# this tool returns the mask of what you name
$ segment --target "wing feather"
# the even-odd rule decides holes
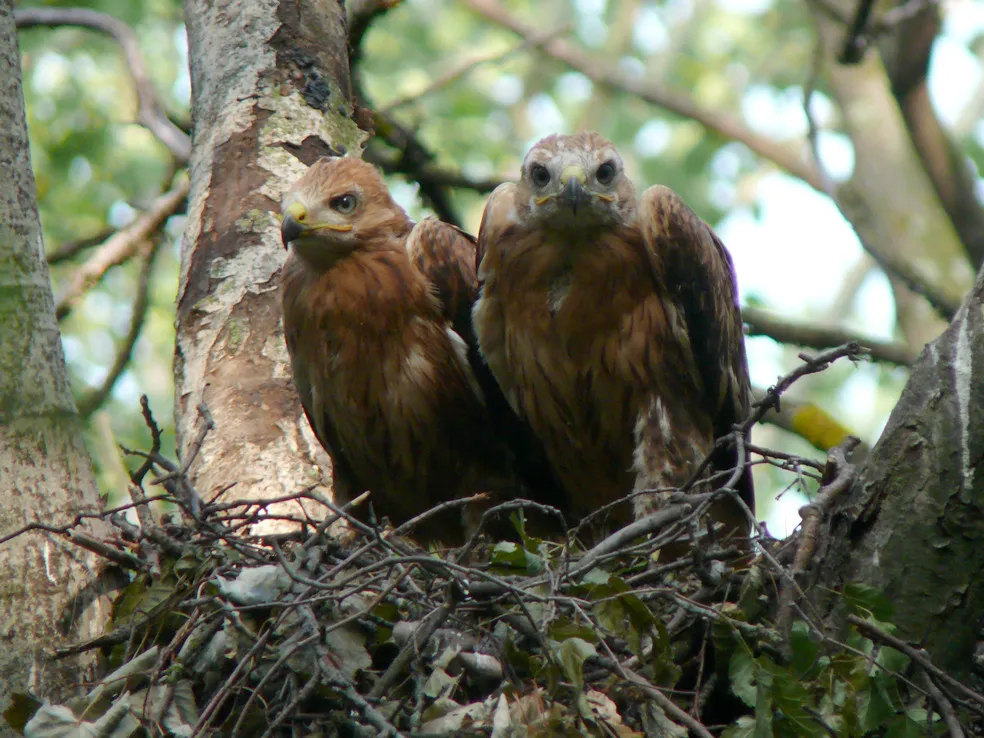
[[[719,237],[670,188],[658,185],[644,190],[639,205],[639,221],[650,255],[663,274],[675,301],[683,313],[693,356],[707,407],[712,410],[715,438],[729,433],[735,424],[744,420],[750,408],[750,385],[735,275],[731,257]],[[752,507],[754,500],[751,475],[746,469],[738,486],[743,499]],[[734,464],[737,450],[731,449],[725,462],[730,469]]]
[[[428,217],[416,224],[408,237],[406,246],[411,260],[430,282],[441,305],[443,314],[458,334],[467,340],[462,331],[470,331],[472,305],[477,297],[476,258],[476,239],[455,226],[445,223],[434,217]]]
[[[551,465],[543,443],[526,420],[519,415],[515,406],[515,387],[505,361],[505,328],[504,317],[496,304],[482,298],[483,280],[494,278],[496,266],[493,262],[501,256],[493,246],[509,239],[509,228],[515,225],[515,183],[504,183],[495,189],[487,201],[480,227],[475,258],[479,280],[479,293],[465,337],[469,347],[469,362],[485,397],[488,414],[497,433],[508,445],[516,474],[522,481],[532,499],[567,512],[571,509],[570,500]],[[483,336],[481,348],[477,337],[476,326],[480,322]],[[500,381],[510,381],[504,388]],[[498,367],[493,371],[492,363]]]
[[[317,394],[316,387],[307,370],[311,363],[300,358],[292,361],[292,371],[294,383],[307,419],[323,447],[328,451],[332,461],[332,470],[336,494],[341,493],[344,502],[344,496],[363,491],[356,489],[359,485],[353,466],[349,461],[335,429]],[[289,329],[284,331],[289,353],[293,358],[304,352],[304,347],[298,343],[296,333]]]

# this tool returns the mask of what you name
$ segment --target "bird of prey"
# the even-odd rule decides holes
[[[524,158],[520,182],[500,185],[488,199],[478,239],[480,293],[472,314],[480,350],[510,406],[538,438],[565,493],[568,512],[580,519],[625,496],[631,500],[613,507],[606,525],[619,525],[658,509],[666,496],[649,490],[678,488],[694,474],[718,437],[729,434],[749,409],[749,381],[735,277],[730,256],[713,231],[667,186],[651,186],[638,198],[614,145],[595,133],[550,136],[536,143]],[[731,469],[741,472],[734,488],[750,508],[754,502],[751,473],[738,465],[736,445],[717,450],[711,464],[726,480]],[[728,533],[748,534],[747,518],[733,497],[727,496],[711,509],[711,517],[723,523]]]
[[[443,501],[473,494],[484,484],[494,484],[501,460],[496,440],[491,436],[480,390],[469,367],[468,350],[459,332],[468,324],[476,290],[474,238],[431,217],[415,224],[393,200],[377,169],[357,157],[321,159],[294,184],[283,201],[282,239],[289,252],[282,274],[282,301],[285,337],[292,364],[294,381],[310,424],[332,459],[336,496],[344,501],[368,489],[375,513],[399,524]],[[452,542],[462,534],[461,522],[440,517],[414,532],[421,539]]]

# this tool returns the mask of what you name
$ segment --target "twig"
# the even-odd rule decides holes
[[[424,88],[415,94],[393,100],[380,108],[378,112],[382,115],[388,115],[398,108],[414,103],[427,96],[454,83],[481,66],[503,60],[519,52],[541,45],[547,41],[565,33],[570,30],[571,24],[567,23],[550,30],[543,32],[531,39],[525,39],[519,44],[503,50],[474,56],[457,66],[453,67],[435,78]]]
[[[778,380],[776,384],[766,390],[766,395],[763,400],[755,403],[755,408],[748,419],[741,424],[741,430],[746,432],[758,422],[772,409],[779,409],[781,395],[800,378],[823,371],[834,362],[841,358],[848,358],[855,361],[868,353],[867,349],[855,342],[850,342],[844,345],[822,352],[813,357],[803,353],[798,356],[804,363]]]
[[[524,499],[515,499],[496,505],[484,511],[478,524],[468,539],[455,556],[454,560],[458,563],[465,562],[476,545],[488,521],[505,513],[520,510],[533,509],[544,515],[552,516],[560,520],[561,530],[567,530],[566,522],[562,512],[558,508]]]
[[[848,622],[856,626],[859,632],[872,640],[885,644],[903,653],[915,662],[923,669],[939,681],[944,683],[964,698],[978,704],[978,710],[984,707],[984,696],[949,675],[933,664],[925,650],[915,648],[898,638],[856,615],[850,613],[847,617]]]
[[[624,667],[616,661],[616,671],[625,679],[640,689],[656,703],[670,717],[685,726],[693,734],[702,738],[713,738],[713,734],[703,724],[674,702],[661,691],[644,678],[633,671]]]
[[[443,185],[438,184],[435,179],[424,176],[425,172],[433,169],[434,154],[420,141],[415,132],[388,116],[376,114],[375,125],[377,137],[399,152],[399,156],[391,158],[378,156],[371,148],[367,150],[365,158],[381,167],[387,174],[403,174],[420,185],[420,195],[440,219],[455,226],[461,227],[462,223]]]
[[[631,540],[663,528],[681,519],[691,511],[691,506],[682,504],[668,506],[657,512],[642,518],[624,527],[607,537],[585,553],[580,559],[571,573],[571,578],[586,573],[595,566],[599,559],[619,549]]]
[[[166,220],[183,206],[189,191],[189,177],[181,176],[171,190],[155,199],[149,208],[130,224],[113,235],[82,265],[75,271],[72,280],[57,301],[56,316],[60,320],[67,316],[88,289],[98,283],[110,268],[122,263],[137,253],[143,243],[150,239]]]
[[[370,699],[381,699],[408,665],[413,657],[422,649],[433,634],[447,619],[454,610],[454,601],[449,595],[444,605],[433,613],[414,631],[397,656],[375,684],[369,694]]]
[[[631,75],[615,64],[591,57],[576,46],[562,39],[545,42],[540,48],[549,56],[580,72],[597,84],[626,92],[683,117],[693,120],[725,139],[741,142],[755,153],[817,189],[822,191],[822,184],[815,169],[809,164],[799,147],[791,147],[755,133],[744,126],[733,116],[701,107],[690,97],[678,91],[667,89],[650,79]],[[466,5],[487,19],[527,39],[536,39],[537,33],[535,28],[512,15],[498,0],[464,0]]]
[[[924,669],[919,676],[920,683],[930,696],[935,704],[946,725],[951,738],[964,738],[964,732],[953,706],[943,693],[936,685],[929,674]]]
[[[135,297],[131,305],[130,325],[126,336],[117,348],[115,360],[106,377],[98,388],[88,392],[78,402],[79,413],[83,418],[87,418],[105,403],[119,378],[130,363],[135,346],[140,336],[150,303],[149,296],[150,279],[159,244],[158,239],[151,239],[148,243],[147,253],[145,254],[138,279]]]
[[[137,122],[150,130],[183,164],[189,160],[191,151],[191,138],[168,118],[151,81],[149,71],[142,56],[136,36],[133,31],[126,23],[105,13],[83,8],[72,8],[32,7],[14,9],[14,17],[17,28],[72,26],[88,28],[110,35],[121,47],[137,93],[138,103]]]
[[[140,399],[141,413],[145,423],[151,434],[152,448],[150,453],[145,455],[145,461],[137,470],[130,475],[131,480],[134,485],[141,486],[146,475],[151,469],[154,463],[152,458],[160,454],[162,437],[163,433],[153,416],[147,395],[142,395]]]
[[[72,530],[67,533],[69,539],[80,546],[124,568],[135,571],[145,571],[147,567],[139,558],[79,531]]]
[[[829,451],[824,483],[820,488],[814,500],[800,508],[799,513],[803,521],[796,554],[788,578],[784,579],[780,595],[777,627],[787,638],[792,619],[792,606],[798,587],[790,586],[807,568],[816,548],[821,523],[838,497],[850,488],[855,479],[855,467],[847,461],[848,456],[860,441],[856,438],[850,436],[841,446]]]
[[[376,728],[382,738],[386,738],[390,736],[397,738],[403,738],[404,734],[398,731],[388,720],[363,698],[345,678],[324,659],[319,659],[318,663],[325,676],[329,685],[339,689],[346,701],[354,706],[370,725]]]

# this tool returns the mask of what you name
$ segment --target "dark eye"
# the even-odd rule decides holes
[[[354,211],[358,203],[358,200],[356,196],[352,194],[345,194],[336,197],[331,200],[330,203],[331,208],[343,214],[348,214]]]
[[[541,188],[549,184],[551,178],[548,169],[541,164],[535,164],[531,167],[530,174],[531,180],[534,186]]]
[[[616,168],[614,162],[608,161],[599,166],[596,175],[597,180],[600,184],[605,185],[611,183],[615,176],[616,172]]]

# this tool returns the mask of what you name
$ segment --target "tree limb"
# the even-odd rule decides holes
[[[701,107],[690,97],[678,91],[663,87],[651,80],[630,75],[617,66],[588,55],[573,44],[562,39],[555,39],[545,43],[540,47],[545,54],[580,72],[596,83],[633,95],[676,114],[695,121],[722,138],[742,143],[759,156],[821,191],[823,187],[816,170],[809,162],[802,147],[781,143],[751,131],[731,115]],[[538,33],[535,28],[514,16],[496,0],[464,0],[466,5],[487,19],[527,39],[534,39]]]
[[[841,328],[806,323],[787,321],[768,311],[754,307],[745,307],[742,311],[742,316],[749,329],[748,335],[764,335],[782,343],[795,344],[800,346],[823,350],[851,342],[857,342],[869,350],[871,359],[901,366],[909,366],[915,361],[917,354],[904,343],[896,341],[884,341],[856,334]]]
[[[14,14],[17,29],[23,29],[41,26],[53,27],[62,26],[76,26],[98,31],[110,35],[121,46],[138,98],[137,122],[152,132],[171,152],[180,162],[187,163],[191,150],[191,138],[168,118],[151,81],[149,71],[145,63],[135,34],[127,24],[108,14],[84,8],[71,8],[34,7],[15,9]]]
[[[102,384],[97,388],[90,391],[79,400],[78,405],[80,416],[87,418],[104,404],[111,393],[116,383],[129,364],[137,341],[141,333],[150,302],[149,297],[150,279],[159,244],[158,239],[150,239],[146,250],[137,283],[136,295],[131,305],[131,317],[127,335],[118,347],[114,362]]]
[[[76,270],[70,283],[56,302],[56,316],[60,320],[67,316],[87,290],[100,281],[109,269],[124,262],[135,254],[143,243],[149,239],[171,215],[175,214],[184,204],[189,191],[189,178],[182,176],[172,189],[155,199],[147,210],[141,214],[129,225],[114,234],[80,267]]]

